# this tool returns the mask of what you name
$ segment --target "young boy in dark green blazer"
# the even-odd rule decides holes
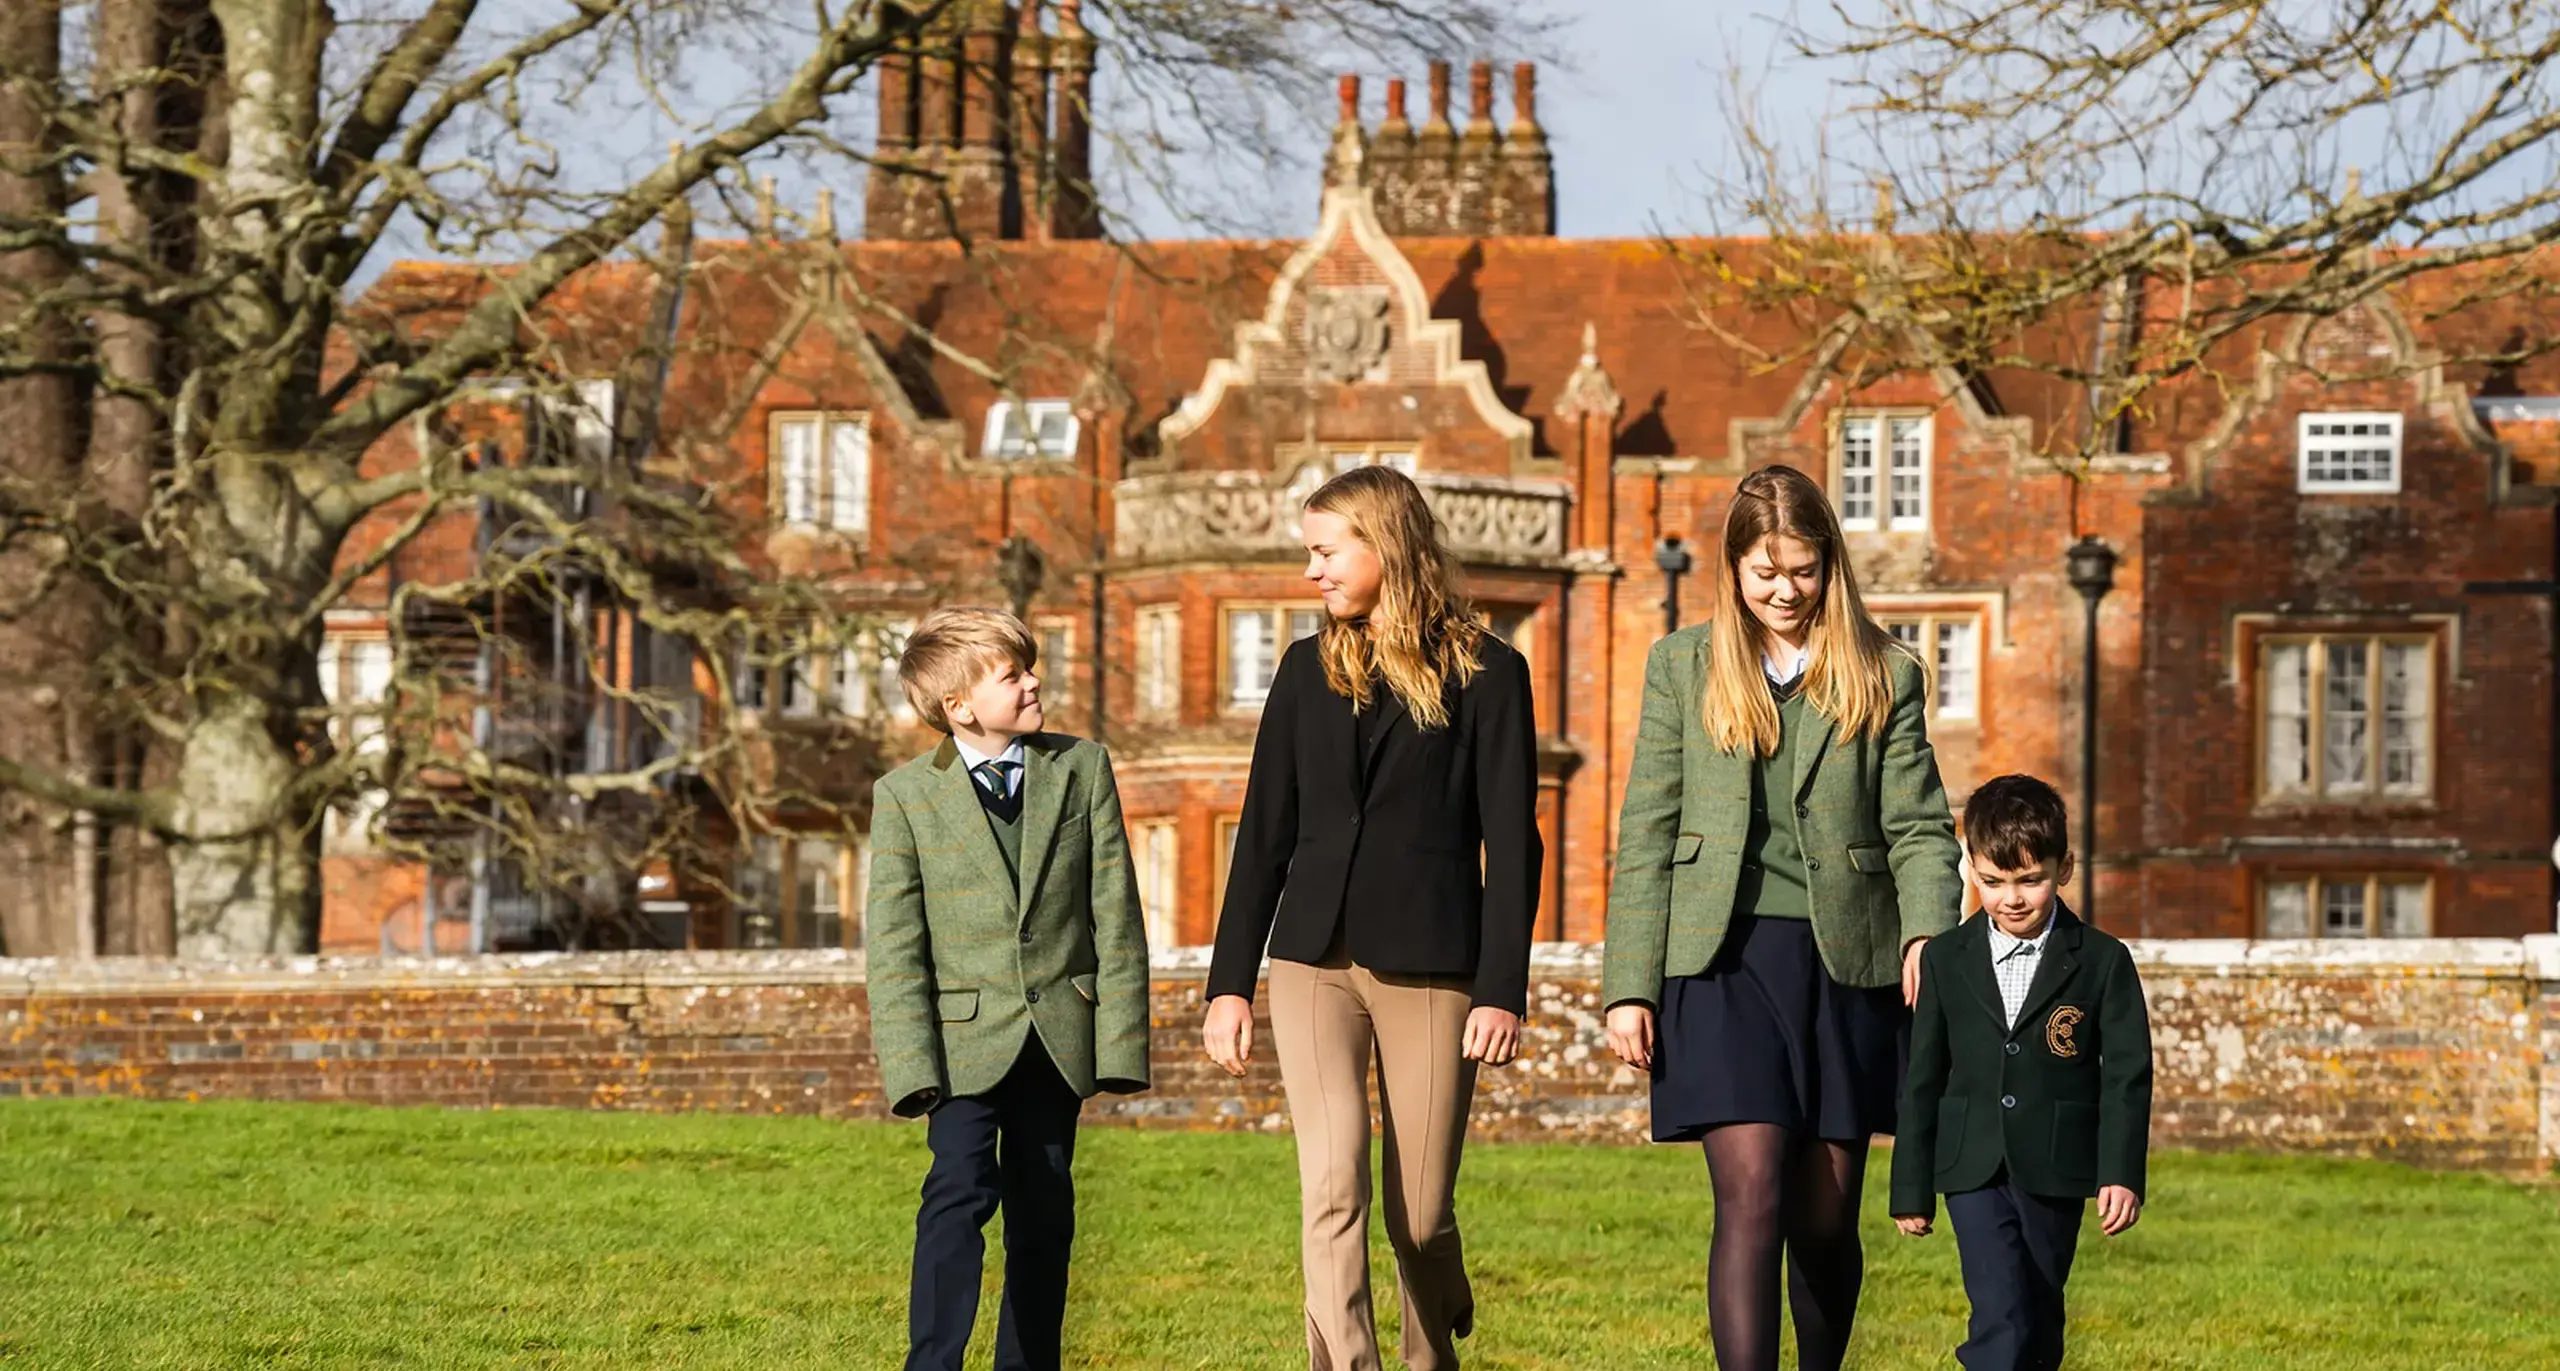
[[[1083,1097],[1146,1089],[1149,1076],[1149,962],[1113,769],[1098,744],[1044,731],[1034,638],[1016,617],[989,609],[943,609],[920,623],[899,663],[902,686],[920,716],[948,736],[936,749],[880,778],[874,790],[866,948],[873,1043],[885,1097],[897,1115],[925,1114],[932,1158],[918,1212],[911,1289],[909,1371],[959,1371],[979,1301],[984,1226],[1001,1206],[1005,1216],[1005,1277],[993,1365],[1001,1371],[1058,1369],[1075,1206],[1069,1166]]]
[[[2063,1362],[2065,1290],[2087,1199],[2096,1197],[2102,1231],[2111,1237],[2133,1227],[2142,1209],[2153,1072],[2147,1011],[2131,955],[2121,942],[2081,922],[2057,897],[2073,873],[2065,806],[2051,786],[2033,777],[2009,774],[1983,784],[1965,806],[1962,829],[1982,913],[1926,944],[1892,1165],[1890,1208],[1902,1233],[1919,1237],[1931,1231],[1935,1194],[1945,1193],[1971,1311],[1968,1336],[1955,1355],[1966,1371],[2049,1371]]]

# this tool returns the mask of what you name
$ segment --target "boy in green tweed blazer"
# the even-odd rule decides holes
[[[1988,780],[1968,798],[1963,825],[1970,873],[1982,912],[1927,945],[1891,1175],[1890,1210],[1903,1233],[1920,1237],[1931,1231],[1935,1194],[1945,1193],[1971,1312],[1968,1337],[1955,1354],[1967,1371],[2050,1371],[2063,1363],[2065,1295],[2086,1203],[2095,1197],[2102,1232],[2113,1238],[2138,1222],[2144,1200],[2153,1068],[2146,1005],[2131,954],[2120,941],[2081,922],[2057,896],[2072,874],[2065,805],[2051,786],[2031,776],[2009,775]]]
[[[1043,731],[1034,638],[1017,618],[989,609],[944,609],[920,623],[900,661],[901,683],[919,715],[948,736],[932,751],[875,783],[866,936],[872,1036],[885,1098],[898,1116],[926,1115],[932,1162],[922,1189],[911,1285],[909,1371],[959,1371],[977,1308],[987,1220],[1005,1211],[1006,1274],[994,1365],[1002,1371],[1058,1368],[1073,1225],[1072,1153],[1081,1100],[1097,1092],[1130,1093],[1148,1086],[1149,976],[1145,935],[1112,768],[1098,744]]]

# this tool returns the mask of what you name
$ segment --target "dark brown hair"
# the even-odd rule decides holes
[[[2067,810],[2062,796],[2046,781],[2024,774],[2007,774],[1986,781],[1970,795],[1963,810],[1962,835],[1970,857],[2013,872],[2034,863],[2054,867],[2070,854]]]

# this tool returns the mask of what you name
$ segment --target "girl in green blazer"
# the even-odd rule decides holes
[[[1842,1365],[1863,1273],[1855,1220],[1869,1137],[1892,1132],[1923,940],[1957,924],[1962,894],[1953,824],[1927,736],[1924,671],[1866,612],[1835,514],[1819,485],[1779,465],[1745,477],[1728,512],[1711,622],[1666,636],[1652,650],[1610,895],[1603,976],[1610,1046],[1627,1064],[1651,1072],[1654,1139],[1703,1143],[1715,1198],[1709,1269],[1710,1336],[1723,1371],[1776,1371],[1780,1270],[1784,1256],[1801,1368],[1822,1371]]]

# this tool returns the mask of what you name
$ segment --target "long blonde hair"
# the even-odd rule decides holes
[[[1304,512],[1341,516],[1382,565],[1378,600],[1365,621],[1327,619],[1319,632],[1318,648],[1330,688],[1364,711],[1369,705],[1372,676],[1380,677],[1421,727],[1437,729],[1450,723],[1443,691],[1449,683],[1466,684],[1483,668],[1479,651],[1484,630],[1476,621],[1459,562],[1441,540],[1436,519],[1416,483],[1394,468],[1374,465],[1354,468],[1333,477],[1308,497]]]
[[[1800,541],[1819,556],[1823,585],[1808,631],[1809,658],[1802,686],[1808,702],[1851,736],[1882,733],[1892,709],[1891,654],[1906,650],[1870,616],[1864,604],[1836,514],[1820,486],[1795,468],[1776,464],[1751,473],[1739,485],[1727,515],[1711,620],[1708,666],[1702,695],[1704,728],[1717,747],[1730,753],[1748,746],[1754,756],[1773,756],[1781,741],[1781,719],[1762,667],[1769,635],[1742,599],[1738,563],[1766,537],[1780,534]]]

